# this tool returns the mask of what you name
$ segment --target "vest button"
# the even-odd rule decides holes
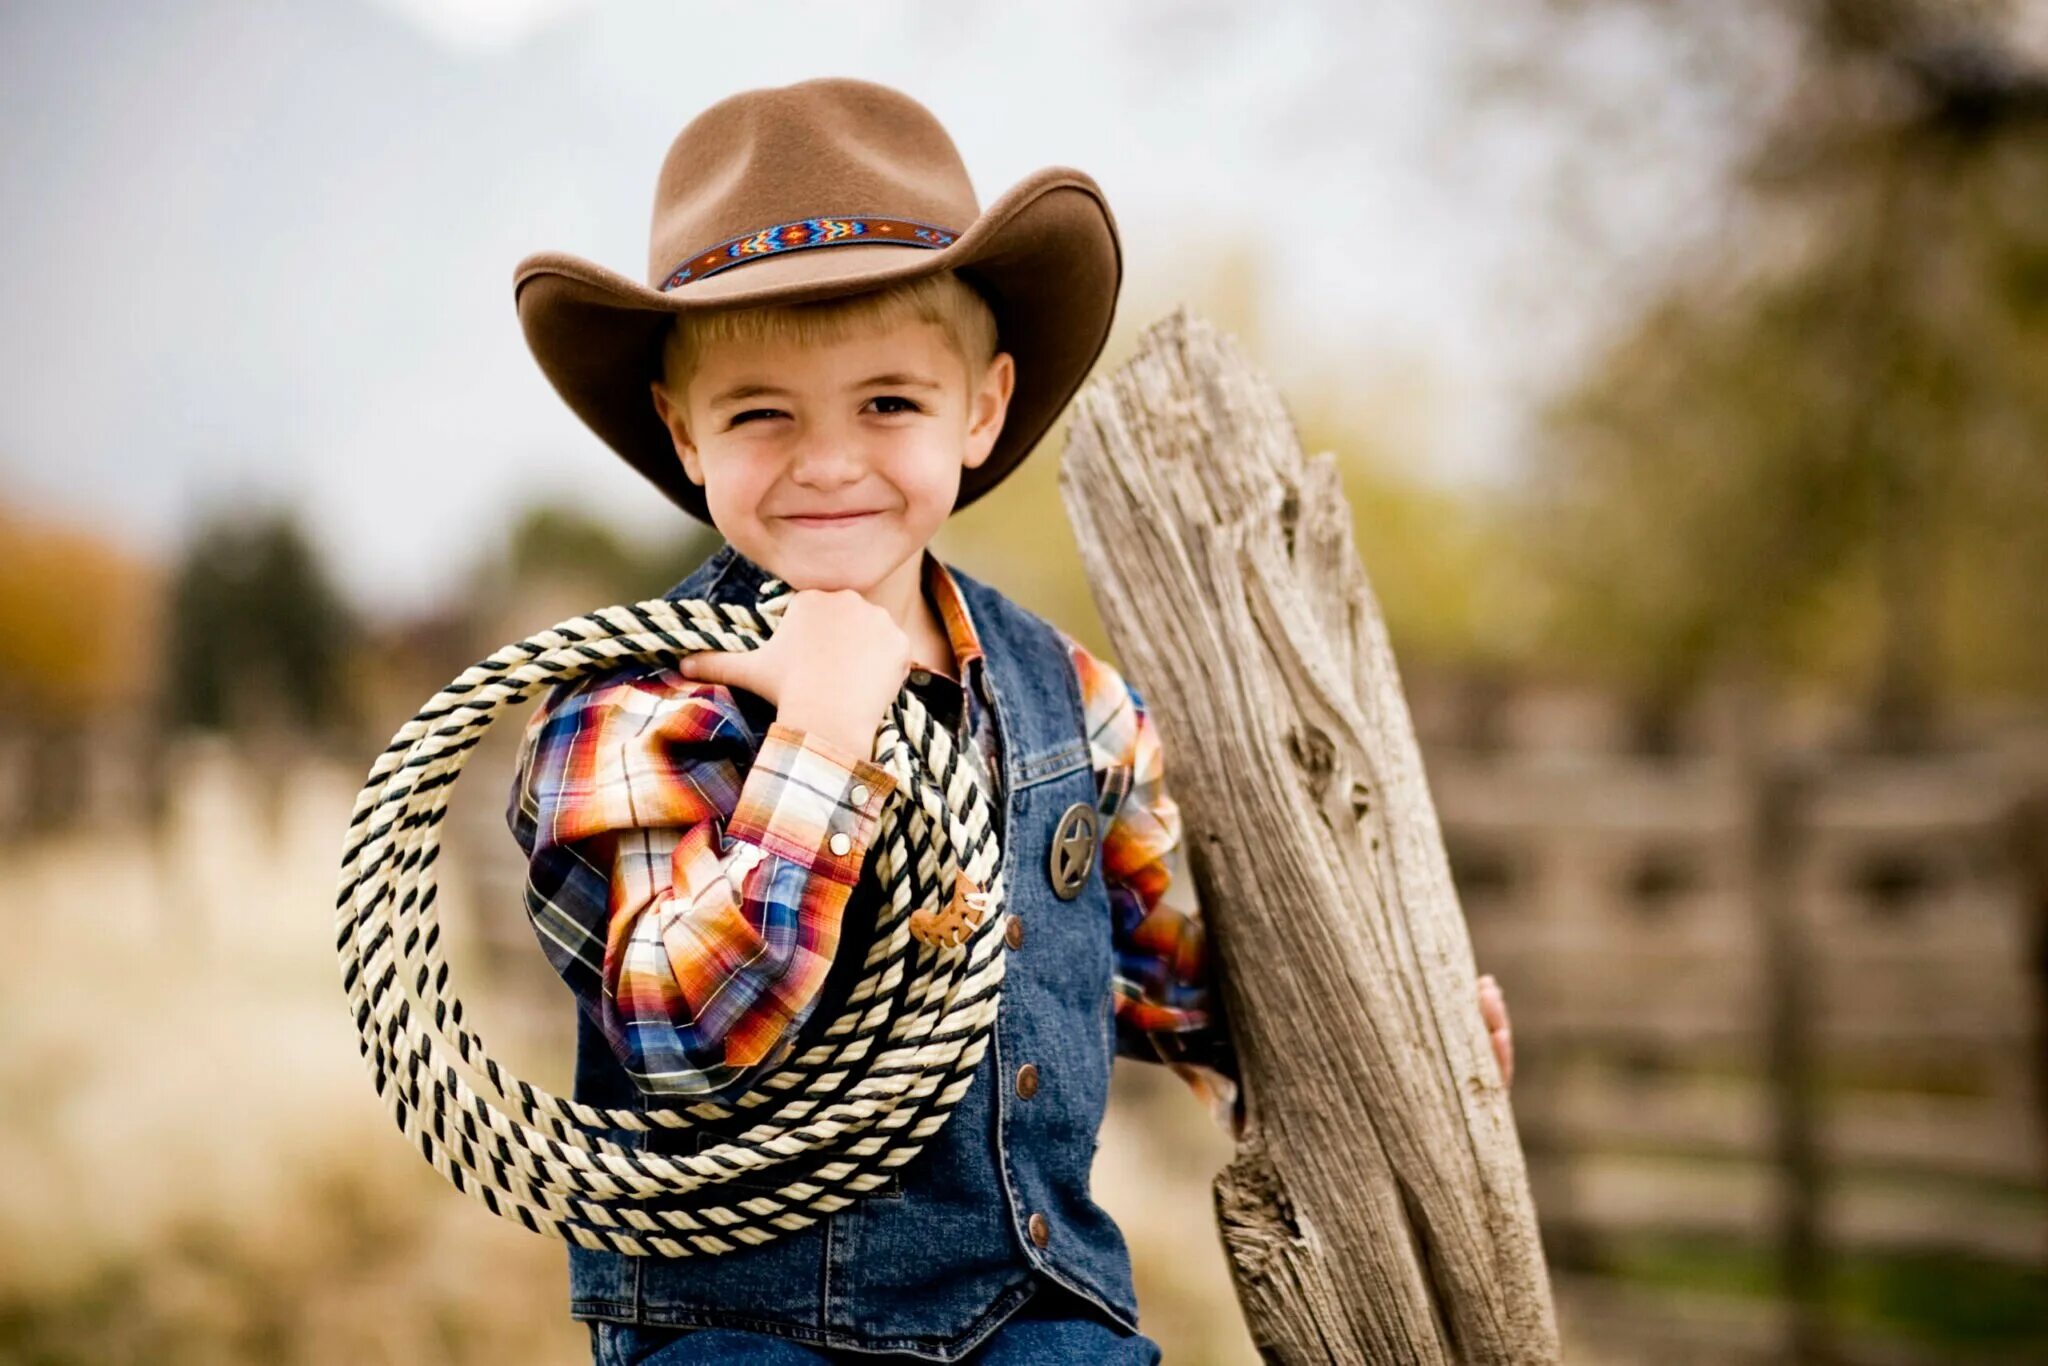
[[[1028,1220],[1028,1232],[1033,1243],[1040,1248],[1045,1247],[1049,1241],[1050,1231],[1048,1222],[1042,1213],[1033,1213]]]
[[[1009,916],[1005,929],[1005,942],[1012,951],[1021,948],[1024,935],[1024,927],[1021,918],[1013,913]]]
[[[928,671],[920,667],[914,667],[909,672],[909,678],[913,683],[921,685],[929,682],[931,675]]]
[[[1039,1085],[1038,1070],[1034,1064],[1027,1063],[1020,1068],[1016,1076],[1015,1088],[1018,1096],[1029,1099],[1036,1094]]]

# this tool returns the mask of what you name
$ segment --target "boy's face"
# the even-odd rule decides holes
[[[921,554],[953,509],[963,472],[984,462],[1001,430],[1015,376],[1011,355],[998,352],[984,375],[971,376],[937,324],[915,321],[869,330],[839,342],[807,348],[752,341],[717,347],[702,358],[680,406],[656,381],[652,397],[690,480],[702,486],[714,525],[742,553],[795,588],[870,590]]]

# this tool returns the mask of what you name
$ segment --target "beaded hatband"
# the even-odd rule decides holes
[[[667,277],[659,288],[664,291],[767,256],[811,248],[855,244],[887,244],[940,249],[954,243],[958,233],[912,220],[884,217],[818,217],[790,221],[740,235],[690,257]]]

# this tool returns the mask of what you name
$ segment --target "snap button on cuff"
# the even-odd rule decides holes
[[[855,783],[849,791],[848,795],[851,802],[856,805],[863,805],[869,800],[870,790],[864,783]]]
[[[912,682],[920,685],[928,682],[932,675],[924,668],[912,668],[909,672],[909,677]]]
[[[850,837],[844,832],[836,832],[830,837],[829,846],[834,855],[844,855],[849,851],[851,844]]]

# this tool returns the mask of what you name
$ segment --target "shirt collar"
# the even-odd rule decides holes
[[[924,584],[948,637],[959,672],[956,682],[964,682],[969,664],[983,655],[983,650],[964,597],[948,566],[927,548],[923,553]]]

